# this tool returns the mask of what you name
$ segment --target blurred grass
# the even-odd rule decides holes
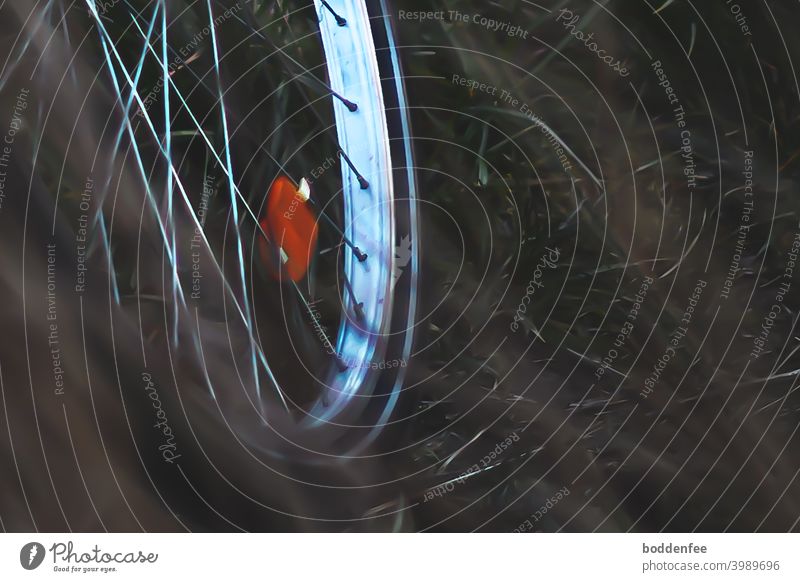
[[[623,82],[553,21],[554,16],[524,0],[499,2],[398,0],[397,10],[457,10],[523,26],[531,34],[528,40],[510,39],[469,22],[396,20],[409,91],[423,217],[422,316],[406,409],[417,413],[402,434],[409,448],[393,456],[397,476],[421,472],[402,487],[410,500],[418,500],[424,489],[457,475],[513,431],[526,431],[498,469],[472,478],[438,505],[424,505],[414,511],[417,525],[464,530],[498,515],[486,529],[512,529],[586,466],[570,504],[584,500],[608,479],[613,483],[583,511],[575,529],[594,527],[666,445],[700,396],[705,381],[717,375],[698,412],[657,466],[656,474],[602,527],[623,530],[647,512],[646,528],[661,527],[669,510],[647,506],[715,417],[724,398],[729,424],[717,428],[724,443],[754,396],[730,388],[764,313],[773,293],[760,287],[783,273],[788,232],[797,227],[798,113],[796,86],[782,43],[799,55],[797,36],[776,37],[771,13],[762,5],[745,5],[753,28],[760,31],[756,53],[732,21],[724,3],[678,3],[559,1],[541,2],[554,11],[566,6],[582,15],[581,28],[593,31],[610,54],[620,55],[634,74]],[[241,17],[264,32],[270,43],[248,37],[249,27],[232,18],[219,27],[225,83],[234,89],[227,98],[236,160],[248,160],[237,174],[253,208],[260,209],[268,184],[284,162],[291,175],[302,176],[328,156],[336,144],[312,137],[319,126],[331,123],[330,104],[311,83],[286,80],[293,66],[284,56],[265,58],[275,45],[325,79],[313,9],[291,2],[251,2],[252,12]],[[705,300],[717,295],[729,263],[743,200],[739,175],[744,147],[739,100],[746,119],[750,148],[757,152],[756,215],[734,294],[708,340],[700,347],[715,312],[707,302],[676,361],[661,380],[661,397],[637,401],[638,388],[682,317],[688,293],[700,277],[711,281]],[[612,11],[668,70],[692,128],[699,179],[694,195],[687,195],[673,116],[638,44],[608,14]],[[591,373],[613,344],[644,274],[659,277],[614,368],[625,370],[641,355],[623,383],[613,373],[594,383]],[[492,96],[452,84],[454,74],[505,89],[532,109],[572,151],[573,173],[565,174],[545,136],[515,109]],[[563,259],[525,313],[525,333],[509,334],[508,327],[545,246],[561,248]],[[184,172],[198,182],[209,164],[186,116],[179,113],[172,128]],[[196,111],[212,114],[214,100],[196,77],[184,69],[174,76]],[[171,30],[174,43],[188,43],[203,21],[202,7],[191,5]],[[786,401],[778,422],[783,439],[797,423],[795,396]],[[114,31],[128,59],[134,59],[138,36],[120,24]],[[213,86],[208,50],[187,67]],[[797,7],[777,3],[769,8],[781,24],[797,21]],[[778,381],[753,398],[764,404],[785,393],[787,383]],[[229,209],[224,197],[216,197],[211,222],[223,225]],[[788,337],[796,304],[794,300],[775,328]],[[769,375],[771,370],[757,364],[745,371],[744,384]],[[328,172],[316,189],[335,193],[337,172]],[[210,114],[203,127],[218,145],[221,130]],[[728,61],[739,99],[734,99],[717,47]],[[158,67],[147,65],[141,86],[155,86]],[[682,512],[678,525],[689,524],[700,497]],[[775,374],[800,368],[794,352]],[[688,373],[691,379],[674,401],[665,401]],[[696,464],[700,475],[714,460],[715,449]],[[471,501],[477,502],[468,515],[449,516]],[[221,247],[223,230],[219,226],[213,238]],[[557,529],[559,521],[545,521],[542,528]],[[618,433],[636,405],[638,414]],[[691,490],[693,473],[679,485]],[[599,188],[585,168],[603,180]],[[742,328],[731,314],[744,314]],[[564,504],[564,515],[580,506]],[[776,185],[773,167],[782,169]]]
[[[564,6],[581,15],[580,28],[592,32],[609,54],[620,55],[634,74],[623,82],[554,22],[554,16],[526,2],[481,2],[447,0],[435,8],[480,15],[528,29],[531,40],[511,39],[470,22],[398,20],[409,75],[422,195],[441,210],[430,210],[425,254],[426,302],[432,311],[445,289],[453,288],[444,307],[434,311],[425,337],[436,345],[436,362],[449,363],[447,376],[426,383],[431,403],[454,387],[455,379],[485,363],[497,373],[486,388],[474,377],[461,387],[461,398],[437,404],[447,410],[437,427],[451,429],[429,445],[444,459],[492,423],[484,438],[491,444],[532,419],[562,418],[574,410],[567,422],[587,432],[573,435],[584,457],[555,469],[551,458],[531,462],[519,478],[520,491],[535,483],[544,497],[589,460],[609,474],[626,458],[660,450],[662,429],[650,425],[658,414],[661,427],[686,426],[675,436],[689,451],[717,417],[722,402],[734,428],[752,401],[763,405],[785,395],[787,384],[774,381],[759,395],[731,388],[753,339],[748,330],[757,329],[773,294],[758,287],[784,272],[788,232],[797,230],[798,198],[789,194],[797,189],[797,96],[783,40],[792,56],[798,54],[797,39],[762,33],[755,53],[723,3],[695,4],[699,14],[685,3],[609,2],[544,2],[554,10]],[[750,149],[757,151],[756,216],[732,301],[723,306],[716,297],[730,261],[743,201],[740,176],[744,144],[738,100],[734,98],[717,46],[728,61],[746,120]],[[691,198],[686,191],[673,115],[639,45],[607,14],[612,11],[668,70],[692,129],[699,185]],[[543,135],[515,109],[492,96],[452,84],[453,74],[508,90],[536,112],[604,183],[599,189],[575,162],[575,194]],[[638,397],[639,387],[682,317],[691,288],[700,277],[710,282],[700,313],[677,357],[660,381],[661,396],[647,402]],[[562,247],[566,261],[526,310],[527,338],[513,337],[496,351],[545,245]],[[614,367],[625,371],[641,356],[624,381],[613,373],[596,382],[591,373],[612,347],[643,276],[652,273],[658,278]],[[488,417],[493,407],[480,400],[483,413],[469,412],[483,393],[489,400],[533,399],[536,406]],[[775,30],[772,17],[763,5],[746,4],[750,26],[757,31]],[[787,439],[796,424],[797,399],[786,401],[776,433]],[[773,333],[789,341],[795,304],[794,300]],[[779,24],[798,17],[795,6],[770,5]],[[760,361],[746,370],[744,382],[770,374]],[[526,385],[543,365],[562,374]],[[527,441],[531,450],[553,435],[543,419],[542,434]],[[403,0],[397,7],[404,10],[431,10],[429,3]],[[653,428],[653,437],[631,452],[628,445]],[[454,216],[466,246],[458,249],[456,231],[444,214]],[[614,434],[637,405],[639,410],[622,435]],[[613,528],[627,527],[623,512],[617,512]],[[452,325],[462,342],[440,334]],[[630,88],[635,88],[647,109],[648,121]],[[722,421],[716,426],[722,440],[730,429]],[[783,369],[800,369],[794,354]],[[460,278],[453,283],[460,260],[466,261]],[[765,262],[757,282],[753,274],[762,258]],[[538,335],[542,339],[528,353],[524,349]],[[546,43],[564,53],[564,58],[542,47]],[[703,447],[696,470],[706,467]],[[700,404],[686,425],[690,405]],[[668,404],[666,398],[677,389],[681,393]],[[702,343],[713,319],[714,333]],[[638,518],[635,500],[627,509]],[[728,346],[743,313],[742,325]],[[782,168],[776,185],[774,167]],[[715,320],[715,304],[723,310]]]

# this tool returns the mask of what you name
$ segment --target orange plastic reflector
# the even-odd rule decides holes
[[[266,212],[260,223],[270,240],[266,241],[261,237],[260,248],[262,259],[273,277],[282,281],[287,278],[296,282],[305,276],[317,245],[317,220],[306,202],[308,197],[307,187],[304,183],[304,191],[299,190],[292,180],[285,176],[279,176],[274,182],[267,195]]]

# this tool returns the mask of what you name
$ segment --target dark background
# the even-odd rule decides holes
[[[798,529],[797,291],[800,281],[785,276],[797,224],[798,84],[793,62],[800,53],[791,27],[800,15],[794,3],[741,2],[752,35],[744,35],[724,2],[545,2],[395,2],[396,11],[458,10],[470,21],[394,19],[409,93],[422,218],[420,315],[409,379],[394,423],[361,459],[346,459],[326,432],[308,434],[284,417],[265,427],[252,420],[253,385],[240,374],[249,343],[212,273],[203,284],[214,290],[179,326],[180,348],[174,348],[165,250],[154,221],[143,210],[143,188],[131,147],[136,144],[151,182],[163,180],[165,169],[145,128],[114,142],[122,120],[98,38],[82,5],[56,2],[48,12],[19,0],[0,8],[0,36],[6,61],[0,76],[0,132],[5,134],[21,89],[29,89],[22,130],[15,135],[0,214],[1,310],[0,519],[5,530],[500,531],[785,531]],[[291,175],[302,175],[329,155],[334,144],[324,135],[308,139],[332,119],[329,102],[314,82],[295,80],[292,60],[272,52],[275,46],[325,79],[313,7],[279,2],[249,3],[218,27],[235,166],[242,190],[257,209],[282,159]],[[216,181],[206,228],[218,258],[232,257],[226,183],[175,102],[175,157],[196,205],[208,174]],[[278,350],[288,336],[316,342],[296,304],[287,311],[256,259],[253,226],[244,224],[255,307],[265,349]],[[207,37],[194,61],[175,68],[174,77],[213,143],[221,143]],[[110,230],[111,266],[95,225],[86,292],[73,292],[80,195],[90,174],[97,185],[92,204]],[[54,394],[47,310],[47,244],[55,244],[59,344],[66,378],[64,395]],[[571,172],[565,172],[545,134],[517,109],[491,95],[452,83],[453,74],[507,91],[535,113],[570,151]],[[659,60],[686,114],[697,178],[688,189],[674,114],[651,66]],[[150,401],[143,390],[142,371],[152,374],[182,457],[177,465],[163,462]],[[208,19],[204,2],[169,2],[171,44],[186,47]],[[680,324],[699,279],[706,282],[683,340],[648,397],[641,390]],[[142,43],[123,2],[108,8],[108,26],[127,62],[134,62]],[[562,8],[581,16],[579,26],[631,72],[623,79],[555,20]],[[556,269],[546,268],[516,333],[509,328],[546,246],[562,251]],[[727,300],[721,294],[734,257],[745,201],[754,204],[738,270]],[[760,357],[750,355],[783,281],[790,283]],[[624,345],[614,345],[646,276],[654,278]],[[475,14],[524,29],[528,38],[511,38],[471,20]],[[161,71],[148,59],[139,86],[143,95],[156,85]],[[315,387],[298,374],[293,395],[299,403],[313,400]],[[753,151],[752,199],[745,196],[744,151]],[[598,379],[594,372],[611,349],[618,349],[612,367]],[[316,185],[320,192],[335,191],[336,171]],[[315,285],[326,285],[324,262],[313,273]],[[191,237],[191,225],[181,221],[181,241]],[[487,469],[452,483],[475,465]],[[278,362],[279,373],[291,378],[292,366]],[[206,373],[215,387],[216,399],[205,388]],[[251,36],[262,25],[268,39]]]

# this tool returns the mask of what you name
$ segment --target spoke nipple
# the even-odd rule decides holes
[[[358,105],[355,103],[347,99],[332,89],[328,87],[329,92],[344,105],[345,105],[347,109],[351,112],[356,112],[358,109]]]
[[[346,19],[337,14],[329,4],[325,0],[321,0],[322,5],[329,10],[334,17],[338,26],[342,27],[346,25],[347,23]]]
[[[369,183],[358,171],[355,167],[353,163],[350,159],[340,147],[338,153],[345,161],[355,175],[362,190],[365,190],[369,188]]]
[[[353,251],[357,258],[359,262],[363,262],[367,260],[368,256],[367,254],[362,251],[358,247],[354,247]]]
[[[363,302],[359,302],[354,306],[354,310],[359,321],[363,321],[364,317],[363,306]]]

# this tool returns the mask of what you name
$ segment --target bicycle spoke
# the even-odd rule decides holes
[[[386,333],[392,329],[395,222],[393,174],[386,106],[382,92],[382,62],[377,62],[367,6],[337,0],[314,2],[319,29],[312,28],[287,44],[274,43],[266,26],[296,28],[284,17],[263,26],[260,11],[226,12],[224,18],[240,24],[245,37],[230,45],[220,25],[223,3],[218,0],[201,2],[186,19],[168,21],[167,0],[158,0],[148,12],[133,8],[131,0],[123,0],[122,17],[138,32],[135,51],[121,51],[109,32],[118,28],[106,26],[94,0],[87,0],[123,117],[115,136],[115,156],[120,155],[123,138],[130,141],[132,158],[145,186],[145,203],[154,218],[167,260],[163,295],[171,305],[169,342],[176,347],[187,322],[186,270],[179,269],[180,235],[184,214],[199,234],[200,251],[208,253],[213,274],[220,277],[225,304],[232,302],[250,343],[240,362],[247,372],[239,379],[251,385],[263,418],[266,404],[262,384],[268,378],[284,408],[289,411],[287,398],[269,363],[288,355],[279,344],[264,351],[259,334],[263,330],[252,277],[249,244],[257,242],[265,268],[281,284],[268,290],[292,288],[286,295],[316,323],[318,314],[309,297],[337,296],[338,328],[317,330],[333,359],[321,361],[311,346],[291,347],[301,362],[313,354],[316,368],[305,370],[323,389],[313,402],[292,403],[306,415],[305,428],[366,411],[384,418],[392,411],[398,395],[396,384],[376,408],[362,397],[373,397],[380,372],[362,363],[387,356]],[[218,199],[225,213],[215,214],[214,227],[205,228],[209,205],[195,209],[196,195],[187,178],[195,172],[193,160],[183,164],[197,144],[206,152],[206,164],[215,166],[226,191]],[[339,158],[339,167],[321,182],[313,196],[303,175],[311,163],[327,153],[326,170]],[[152,96],[145,103],[140,82],[156,66],[158,85],[155,95],[164,100],[151,112]],[[177,51],[174,42],[196,28],[198,15],[206,39],[201,46],[193,40],[191,52]],[[255,83],[257,98],[241,117],[231,107]],[[325,223],[324,247],[338,241],[349,249],[340,256],[318,248],[320,223]],[[257,138],[251,163],[238,165],[239,141],[247,149],[250,136]],[[325,74],[303,64],[310,48],[324,56]],[[102,214],[98,228],[111,272],[115,271]],[[212,249],[209,237],[215,240],[218,226],[225,229],[226,249]],[[267,103],[280,107],[271,118],[261,106]],[[148,163],[159,169],[158,182],[146,170]],[[319,149],[330,139],[337,155]],[[197,336],[183,344],[200,351]],[[233,258],[223,273],[222,263],[226,252]],[[205,378],[212,397],[217,397],[211,378]],[[266,200],[261,195],[265,176],[269,185]],[[251,67],[239,57],[256,59]],[[287,328],[289,340],[300,337]],[[286,243],[277,243],[283,228]],[[299,282],[308,282],[305,295]],[[292,180],[288,165],[300,181]]]
[[[125,68],[123,62],[98,14],[93,0],[86,0],[101,35],[100,39],[105,58],[112,71],[112,79],[117,89],[117,95],[121,101],[122,98],[111,57],[112,53],[119,64],[128,83],[132,88],[132,95],[140,108],[146,126],[158,144],[160,152],[165,158],[172,176],[195,227],[201,235],[201,241],[209,251],[212,258],[212,263],[224,282],[224,289],[233,297],[236,308],[245,325],[252,348],[257,353],[258,358],[269,377],[286,409],[288,408],[278,383],[272,371],[262,350],[255,340],[252,330],[252,323],[248,314],[244,313],[227,279],[213,255],[210,245],[196,216],[183,184],[171,160],[167,157],[159,140],[154,126],[141,97],[135,89],[136,85]],[[147,181],[141,156],[138,152],[138,148],[134,147],[137,163],[144,178],[149,199],[155,201]],[[185,307],[185,301],[182,288],[177,280],[179,300]],[[126,119],[127,129],[133,141],[134,135],[130,120]],[[159,219],[159,225],[164,241],[168,244],[164,226]],[[170,260],[174,260],[169,247],[167,253]],[[214,387],[209,387],[212,392]]]
[[[200,136],[205,142],[211,154],[212,154],[233,187],[247,214],[253,221],[257,231],[268,243],[272,244],[271,239],[261,225],[257,216],[250,206],[238,187],[230,178],[229,170],[215,150],[210,140],[194,114],[188,106],[182,93],[177,87],[171,77],[168,77],[164,85],[171,85],[176,96],[180,99],[198,131]],[[352,247],[360,262],[364,260],[368,257],[356,247]],[[151,52],[162,67],[165,65],[166,61],[158,56],[156,52],[150,47]],[[302,302],[307,303],[305,299],[295,285],[295,290]],[[134,24],[143,36],[144,33],[134,19]],[[353,244],[345,237],[347,243]],[[338,232],[342,232],[337,226]],[[336,226],[331,220],[332,225]],[[326,219],[330,220],[326,215]]]
[[[336,21],[338,26],[345,26],[347,23],[346,19],[342,17],[331,7],[327,1],[321,0],[322,5],[333,15]]]
[[[273,51],[281,55],[289,60],[305,75],[311,78],[322,87],[324,88],[326,92],[341,101],[347,108],[350,112],[354,112],[358,110],[358,105],[337,92],[326,83],[321,80],[312,72],[287,53],[282,49],[276,45],[267,37],[258,30],[244,21],[236,14],[232,15],[242,24],[249,29],[271,47]]]
[[[338,151],[339,155],[343,158],[353,173],[355,174],[361,189],[365,190],[369,188],[369,183],[358,171],[353,163],[340,146]]]
[[[233,220],[236,237],[236,247],[239,264],[239,272],[242,289],[243,308],[247,321],[247,327],[252,329],[252,323],[249,304],[244,267],[244,257],[241,236],[238,226],[238,206],[236,194],[238,190],[235,185],[230,149],[230,144],[227,120],[227,114],[225,106],[221,80],[218,46],[211,0],[207,0],[210,33],[215,73],[219,98],[219,105],[223,131],[225,159]],[[251,342],[251,357],[256,393],[261,403],[261,390],[257,365],[255,350]]]
[[[369,256],[352,242],[335,222],[329,217],[325,211],[317,204],[309,198],[308,203],[312,205],[318,211],[318,215],[331,227],[334,229],[341,238],[344,244],[350,248],[358,260],[360,262],[365,262]]]

